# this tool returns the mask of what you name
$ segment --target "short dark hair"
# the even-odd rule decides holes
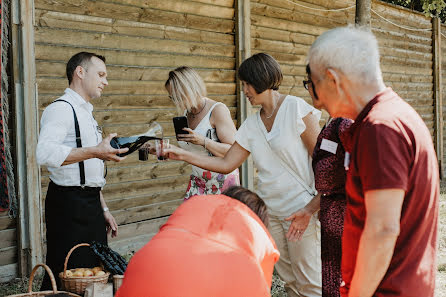
[[[282,72],[278,63],[273,57],[268,54],[264,53],[258,53],[245,60],[240,66],[238,73],[240,80],[244,81],[251,85],[255,90],[259,94],[263,92],[268,89],[278,90],[283,78]]]
[[[89,63],[92,57],[96,57],[103,61],[105,64],[105,58],[104,56],[89,52],[79,52],[71,57],[68,62],[66,68],[66,73],[69,85],[71,84],[73,77],[74,71],[79,65],[86,69],[87,63],[88,61]]]
[[[260,219],[264,224],[267,228],[269,222],[267,208],[263,200],[255,193],[243,187],[239,186],[233,186],[223,191],[222,194],[237,200],[243,203],[249,207]]]

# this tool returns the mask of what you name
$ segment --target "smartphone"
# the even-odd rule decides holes
[[[178,134],[188,134],[189,132],[182,129],[184,128],[188,128],[188,121],[186,116],[178,116],[180,117],[175,117],[173,118],[173,122],[177,139],[178,141]]]

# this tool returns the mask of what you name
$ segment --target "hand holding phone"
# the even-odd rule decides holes
[[[178,117],[174,117],[173,120],[174,127],[177,140],[178,140],[178,135],[181,134],[189,134],[189,132],[182,129],[190,127],[188,125],[188,121],[186,116],[180,116]]]

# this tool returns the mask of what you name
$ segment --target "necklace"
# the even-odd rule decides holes
[[[276,100],[278,99],[274,100],[275,105],[274,106],[272,113],[268,116],[265,115],[265,118],[268,119],[272,117],[276,109],[278,104],[278,100]],[[277,96],[274,96],[274,98],[277,98]],[[263,110],[263,107],[262,108]]]
[[[205,99],[204,98],[205,102],[205,103],[202,108],[199,112],[194,114],[194,113],[188,111],[187,113],[191,115],[193,119],[194,117],[195,119],[195,116],[199,114],[203,111],[207,104],[207,100]]]

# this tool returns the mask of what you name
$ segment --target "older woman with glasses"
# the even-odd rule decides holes
[[[179,146],[188,151],[193,152],[201,156],[215,155],[216,156],[224,156],[234,142],[234,138],[236,129],[231,117],[229,109],[223,103],[215,101],[207,97],[205,84],[196,71],[191,68],[183,66],[169,72],[169,77],[165,83],[165,87],[169,94],[169,98],[174,102],[180,112],[187,117],[189,128],[185,128],[184,134],[177,135]],[[189,182],[184,199],[186,200],[195,195],[214,194],[219,194],[223,191],[231,186],[235,186],[239,185],[239,173],[237,168],[227,174],[216,173],[193,166]]]
[[[282,94],[278,92],[283,77],[279,64],[269,54],[259,53],[247,59],[241,64],[238,73],[243,85],[243,91],[251,104],[262,106],[258,113],[249,116],[236,133],[235,142],[224,157],[203,157],[175,147],[168,149],[169,158],[183,160],[196,166],[217,172],[228,173],[239,167],[251,154],[258,172],[258,193],[268,207],[269,219],[269,229],[280,252],[280,258],[275,267],[279,275],[284,281],[288,296],[321,296],[320,225],[316,215],[319,208],[318,200],[313,198],[315,193],[313,172],[311,168],[311,156],[320,129],[319,124],[320,112],[298,97]],[[293,241],[287,238],[300,240]]]
[[[315,184],[320,202],[321,242],[322,276],[322,296],[327,297],[336,297],[340,296],[340,286],[342,279],[341,271],[342,239],[344,216],[346,205],[345,187],[346,175],[344,167],[345,151],[342,142],[345,131],[349,128],[353,121],[349,119],[341,118],[329,118],[318,137],[316,145],[313,154],[313,159],[312,163],[315,177]],[[311,79],[311,70],[308,64],[306,68],[307,76],[307,80],[303,80],[303,85],[309,92],[313,102],[314,107],[319,109],[323,107],[318,98],[315,87]]]

